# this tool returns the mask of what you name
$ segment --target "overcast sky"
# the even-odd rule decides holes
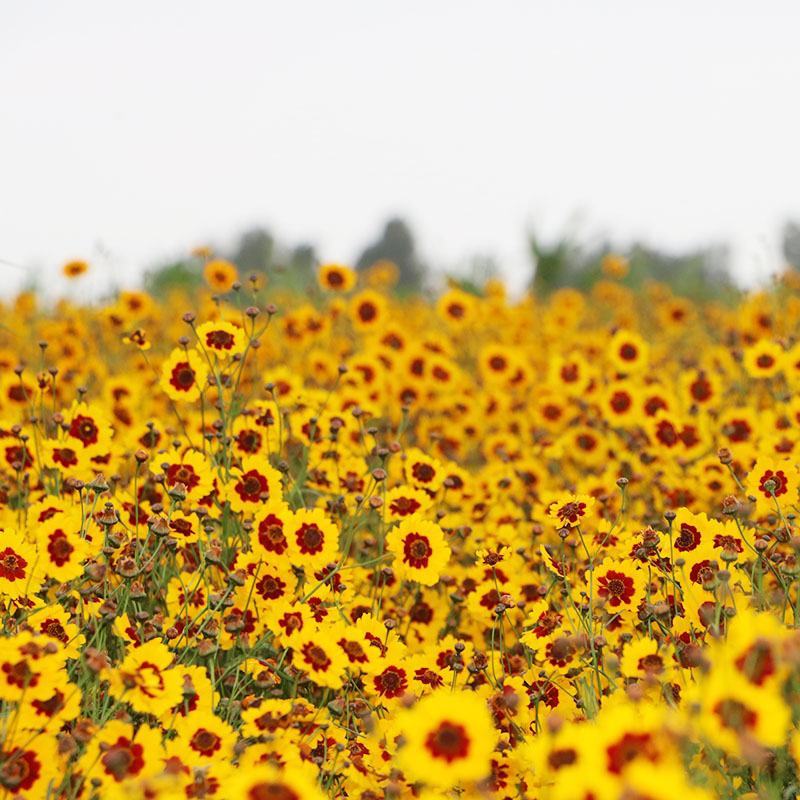
[[[132,286],[148,263],[210,240],[224,243],[247,226],[263,223],[288,242],[312,241],[326,260],[352,261],[390,213],[401,213],[412,221],[424,256],[448,269],[476,253],[493,256],[517,283],[527,275],[525,229],[533,224],[553,236],[578,212],[585,232],[604,232],[623,241],[641,236],[673,249],[717,239],[734,244],[738,273],[751,280],[779,266],[776,232],[785,216],[800,217],[800,45],[800,4],[795,0],[668,2],[451,0],[267,2],[33,0],[0,6],[0,260],[4,288],[20,285],[31,268],[52,276],[67,258],[85,257],[95,267],[94,291],[115,282]]]

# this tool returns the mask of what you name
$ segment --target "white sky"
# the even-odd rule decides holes
[[[111,284],[134,285],[143,267],[208,240],[224,243],[250,224],[265,224],[286,242],[312,241],[325,259],[351,261],[394,211],[410,218],[426,258],[450,269],[473,253],[493,255],[517,284],[528,276],[525,230],[531,223],[555,234],[580,212],[585,232],[606,232],[622,241],[641,236],[675,249],[718,238],[734,244],[738,273],[751,281],[779,266],[776,232],[785,216],[800,216],[800,101],[800,5],[796,0],[526,1],[484,0],[264,2],[34,0],[0,6],[0,260],[1,288],[19,285],[29,268],[49,277],[70,257],[85,257],[95,265],[94,291]]]

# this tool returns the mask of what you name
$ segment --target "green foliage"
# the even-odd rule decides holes
[[[301,291],[313,280],[317,258],[313,247],[303,244],[290,248],[278,244],[270,233],[264,228],[253,228],[244,232],[230,251],[222,251],[217,254],[237,265],[242,281],[252,274],[266,278],[270,286],[274,288]],[[156,265],[145,274],[145,288],[155,296],[162,297],[176,290],[194,291],[203,285],[203,269],[201,260],[194,257]]]
[[[646,244],[636,242],[624,254],[628,264],[627,274],[618,280],[626,286],[639,287],[648,281],[658,281],[669,285],[675,293],[698,300],[732,298],[737,291],[729,272],[727,247],[715,245],[676,254],[664,252]],[[603,258],[611,253],[620,254],[621,250],[607,242],[583,244],[573,236],[564,236],[552,243],[545,243],[533,233],[529,233],[530,254],[534,265],[532,288],[538,295],[546,295],[559,288],[570,287],[587,290],[604,277]]]
[[[381,260],[390,260],[398,267],[399,273],[398,289],[403,293],[415,292],[422,288],[428,268],[419,259],[413,234],[409,225],[403,219],[393,218],[388,221],[380,237],[363,251],[356,264],[357,270],[364,270]]]
[[[202,270],[199,262],[177,261],[161,265],[156,267],[145,274],[144,285],[146,290],[155,297],[163,297],[175,291],[189,291],[196,290],[202,283]]]
[[[602,260],[608,253],[623,253],[627,259],[629,270],[619,282],[635,288],[650,280],[666,283],[678,294],[698,300],[735,298],[737,290],[729,272],[729,256],[726,246],[713,245],[680,253],[670,253],[641,242],[621,250],[608,241],[582,242],[572,233],[548,243],[531,231],[529,245],[533,268],[531,287],[538,295],[545,296],[557,289],[568,286],[586,290],[603,277]],[[234,247],[220,254],[236,264],[243,279],[251,273],[265,276],[273,288],[303,290],[313,282],[318,260],[314,248],[306,244],[289,247],[281,244],[264,228],[256,227],[243,233]],[[425,290],[429,268],[419,257],[412,229],[404,219],[396,217],[388,220],[378,238],[363,251],[356,263],[356,269],[363,270],[384,259],[394,262],[399,270],[398,295],[411,294]],[[202,284],[202,269],[199,260],[187,259],[159,264],[147,273],[144,286],[153,294],[162,296],[176,289],[194,290]],[[490,259],[475,258],[468,273],[457,280],[470,291],[480,292],[486,278],[497,274],[496,266]],[[800,224],[790,221],[782,228],[782,250],[787,262],[800,267]]]

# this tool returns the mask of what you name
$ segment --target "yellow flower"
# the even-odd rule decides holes
[[[246,339],[243,329],[229,322],[220,320],[205,322],[196,329],[197,336],[203,348],[221,358],[229,358],[244,351],[246,344]]]
[[[455,329],[467,327],[473,322],[476,314],[477,300],[475,296],[456,288],[452,288],[440,296],[436,305],[439,316],[450,326]]]
[[[126,656],[119,666],[109,672],[109,690],[115,697],[131,705],[137,712],[161,716],[169,709],[179,704],[183,693],[183,677],[179,670],[170,668],[173,660],[173,653],[157,639],[153,639],[137,647],[130,647]]]
[[[88,271],[89,267],[88,262],[81,260],[74,260],[66,263],[62,268],[62,273],[68,278],[73,279],[82,275]]]
[[[400,276],[400,272],[397,266],[393,261],[384,259],[376,262],[369,267],[366,272],[366,281],[368,286],[378,289],[383,289],[390,288],[396,285]]]
[[[755,378],[766,378],[771,377],[784,369],[785,354],[781,346],[771,340],[761,340],[750,347],[746,348],[743,354],[743,364],[749,375]]]
[[[339,528],[327,519],[322,509],[299,509],[287,523],[287,539],[294,563],[301,567],[308,567],[307,572],[323,568],[339,559]]]
[[[750,682],[741,673],[724,663],[714,665],[710,677],[692,693],[701,708],[697,721],[702,733],[715,745],[737,756],[752,751],[753,745],[771,748],[784,746],[791,726],[791,710],[781,695],[773,686],[759,687]]]
[[[387,308],[387,303],[385,297],[377,292],[367,289],[354,296],[350,302],[350,316],[354,326],[357,330],[364,331],[374,330],[382,325],[385,320]]]
[[[386,536],[387,549],[394,555],[393,569],[400,579],[415,581],[423,585],[432,586],[437,583],[450,558],[451,550],[440,527],[436,524],[426,520],[419,515],[413,515],[406,518]]]
[[[779,459],[760,457],[747,476],[747,486],[749,494],[756,498],[756,508],[759,514],[777,513],[779,506],[783,511],[784,515],[789,513],[788,509],[797,502],[800,482],[796,464],[792,459]]]
[[[397,763],[408,780],[442,788],[465,787],[487,777],[491,770],[491,759],[498,737],[485,701],[477,694],[467,691],[452,692],[448,689],[441,689],[421,699],[413,708],[401,715],[397,725],[404,742],[397,754]]]
[[[238,273],[236,267],[229,261],[222,259],[209,260],[205,266],[203,272],[205,280],[211,289],[218,293],[225,293],[231,290],[232,286],[238,280]]]
[[[335,642],[338,627],[334,622],[313,628],[304,628],[292,642],[294,653],[294,665],[308,675],[309,679],[320,686],[337,689],[342,685],[344,672],[348,662],[342,649]]]
[[[628,375],[639,373],[647,367],[649,354],[649,347],[640,335],[632,331],[620,330],[615,333],[608,344],[608,354],[613,366],[621,373]]]
[[[138,348],[139,350],[146,351],[152,347],[145,331],[141,328],[137,328],[122,338],[125,344],[131,344]]]
[[[268,800],[272,798],[290,800],[325,800],[326,796],[319,788],[314,777],[301,766],[293,766],[280,770],[275,766],[267,764],[250,769],[236,771],[230,781],[226,793],[227,797],[245,800]]]
[[[321,288],[328,291],[337,292],[346,292],[351,290],[355,284],[356,280],[356,275],[354,271],[348,267],[338,264],[325,264],[320,267],[318,275],[318,281]]]
[[[9,530],[0,532],[0,594],[10,598],[18,598],[35,594],[39,589],[41,581],[40,576],[43,570],[42,557],[35,546],[29,543],[21,533],[13,532]]]
[[[602,258],[601,263],[601,269],[606,276],[612,278],[622,278],[626,276],[629,270],[629,263],[627,258],[619,254],[609,253]]]
[[[182,716],[177,716],[172,726],[178,737],[172,748],[188,763],[195,765],[211,762],[232,760],[234,753],[233,749],[238,737],[233,727],[208,710],[195,709]]]
[[[127,783],[132,779],[142,779],[154,777],[163,771],[164,767],[163,751],[160,731],[143,724],[136,729],[132,723],[113,719],[92,735],[91,740],[79,763],[81,773],[85,780],[96,781],[109,787]]]
[[[268,502],[280,499],[282,490],[280,473],[270,465],[267,459],[261,456],[248,456],[241,460],[241,468],[235,468],[232,472],[232,480],[228,487],[228,498],[232,509],[237,512],[242,511],[253,513],[261,511]]]
[[[209,371],[205,359],[193,349],[175,348],[162,365],[160,387],[174,401],[193,402],[197,400],[205,386]]]
[[[584,525],[589,519],[596,501],[594,497],[582,494],[560,493],[549,498],[547,514],[559,528]]]

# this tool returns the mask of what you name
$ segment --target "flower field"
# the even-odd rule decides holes
[[[701,800],[705,798],[793,798],[800,789],[800,545],[797,454],[800,441],[800,279],[789,272],[769,290],[742,296],[737,306],[693,303],[656,284],[632,291],[612,271],[586,295],[565,288],[546,298],[509,299],[497,281],[474,293],[453,285],[436,298],[395,296],[389,263],[361,273],[326,264],[307,294],[286,294],[220,260],[207,260],[202,295],[157,298],[132,290],[94,307],[64,301],[46,309],[25,293],[0,310],[0,673],[2,798],[267,800],[516,798],[527,800]],[[80,282],[87,265],[72,261],[64,273]]]

